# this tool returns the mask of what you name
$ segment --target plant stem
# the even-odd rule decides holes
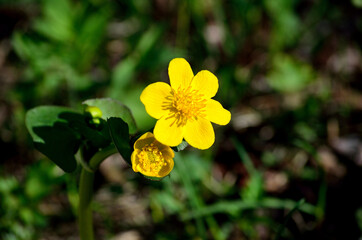
[[[92,210],[91,206],[93,191],[93,185],[95,172],[98,168],[102,161],[111,155],[117,152],[116,148],[112,145],[108,146],[110,147],[105,148],[98,152],[93,156],[89,162],[89,168],[94,171],[90,171],[83,167],[81,173],[79,187],[79,196],[78,217],[78,221],[80,236],[80,240],[94,240],[93,223]]]
[[[293,209],[289,211],[289,212],[285,218],[284,223],[281,225],[280,226],[278,230],[276,235],[275,240],[278,240],[282,234],[284,229],[286,228],[286,225],[290,219],[292,215],[295,211],[299,210],[300,206],[304,204],[305,203],[305,199],[300,199],[302,200],[299,200],[293,208]]]
[[[116,148],[112,143],[111,145],[105,148],[98,152],[90,159],[89,163],[89,167],[95,171],[99,168],[98,167],[103,161],[105,159],[111,155],[118,152]]]
[[[80,235],[80,240],[94,240],[93,225],[92,221],[93,223],[91,204],[92,199],[93,189],[94,174],[82,168],[80,179],[79,190],[79,205],[78,220]]]

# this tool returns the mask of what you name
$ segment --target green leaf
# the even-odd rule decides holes
[[[355,217],[357,221],[357,223],[359,227],[359,228],[362,232],[362,209],[360,206],[360,209],[359,207],[355,213]]]
[[[351,0],[352,4],[356,7],[358,8],[362,8],[362,0]]]
[[[90,127],[92,126],[86,116],[78,113],[73,113],[67,112],[69,113],[63,113],[59,116],[63,119],[66,119],[68,123],[68,126],[78,133],[82,135],[84,139],[90,143],[93,147],[98,148],[103,148],[109,145],[111,141],[108,129],[106,125],[106,120],[100,119],[102,120],[98,126]]]
[[[122,91],[124,92],[127,91],[126,88],[130,83],[134,77],[136,73],[136,69],[138,61],[131,57],[129,57],[117,64],[113,71],[112,76],[112,83],[113,85],[110,90],[110,95],[111,97],[118,96],[117,92]]]
[[[302,199],[298,201],[293,208],[294,209],[291,209],[285,218],[284,222],[279,228],[276,235],[275,240],[278,240],[282,234],[285,229],[288,222],[292,216],[292,215],[295,211],[299,211],[300,207],[305,203],[305,199]]]
[[[89,69],[94,63],[96,53],[102,42],[105,38],[106,27],[109,21],[112,11],[108,6],[108,4],[103,4],[101,8],[96,11],[91,13],[87,11],[88,14],[83,16],[79,15],[81,21],[78,20],[77,23],[79,23],[79,29],[77,32],[77,36],[75,39],[75,46],[79,51],[77,58],[77,60],[79,63],[80,69]],[[79,12],[84,11],[90,4],[85,4],[81,7],[85,9],[79,9]],[[78,56],[82,56],[81,58]]]
[[[314,74],[310,66],[299,62],[287,55],[277,55],[273,60],[273,66],[272,70],[268,73],[268,82],[272,88],[278,91],[283,92],[294,92],[299,91],[305,88],[310,82],[314,80]]]
[[[125,160],[131,165],[131,160],[132,149],[130,145],[129,136],[129,131],[127,123],[120,118],[114,117],[110,117],[107,121],[111,137],[118,151]]]
[[[249,201],[255,201],[260,200],[263,194],[263,180],[262,175],[258,172],[253,173],[255,174],[250,175],[250,177],[247,182],[246,186],[242,189],[242,196],[244,200]]]
[[[141,37],[138,42],[136,47],[132,54],[122,61],[115,67],[112,75],[111,86],[110,90],[108,95],[115,98],[119,98],[123,96],[121,95],[127,94],[128,89],[127,88],[131,83],[134,78],[136,73],[136,69],[138,68],[140,63],[144,62],[148,55],[154,47],[158,44],[164,30],[164,26],[151,26]]]
[[[69,0],[57,1],[45,0],[43,4],[43,8],[42,10],[43,14],[43,18],[39,19],[40,20],[35,21],[34,26],[37,31],[45,36],[57,41],[63,42],[72,41],[74,34],[73,24],[74,18],[74,7]]]
[[[123,104],[119,101],[108,98],[101,98],[99,99],[90,99],[83,102],[84,105],[98,107],[102,112],[102,119],[106,120],[113,117],[117,118],[121,118],[124,122],[128,124],[129,131],[130,135],[136,133],[137,129],[135,121],[131,112],[128,107]]]
[[[26,126],[33,139],[35,148],[45,155],[57,165],[66,172],[73,172],[76,168],[76,162],[74,155],[77,151],[80,145],[80,135],[69,127],[68,121],[60,116],[63,114],[75,114],[77,113],[65,107],[51,106],[41,106],[29,110],[26,115]]]
[[[59,175],[59,171],[57,167],[49,161],[39,161],[27,167],[26,180],[22,186],[28,198],[34,203],[38,201],[51,194],[55,190],[54,186],[63,184],[66,178],[65,175]]]

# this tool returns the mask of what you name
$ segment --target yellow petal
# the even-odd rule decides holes
[[[207,149],[211,147],[214,142],[215,138],[214,131],[210,122],[210,121],[203,118],[198,118],[197,120],[193,121],[188,121],[185,127],[184,133],[184,137],[187,142],[192,146],[199,149]]]
[[[171,154],[168,152],[173,150],[167,145],[161,143],[155,139],[153,143],[154,143],[154,144],[158,149],[161,152],[169,155],[169,156],[173,155]],[[173,157],[175,156],[171,156]]]
[[[167,116],[165,116],[160,119],[157,122],[154,129],[154,135],[157,140],[163,144],[170,146],[175,146],[179,145],[182,141],[183,137],[183,128],[177,125],[176,120],[175,118],[167,118]]]
[[[203,71],[198,72],[196,76],[193,79],[191,85],[193,89],[198,90],[199,93],[204,94],[205,99],[206,98],[211,98],[216,95],[219,86],[217,77],[212,73],[211,72],[206,70],[201,70]]]
[[[162,155],[166,158],[171,158],[171,159],[175,157],[173,156],[175,156],[173,151],[170,147],[163,144],[162,145],[162,146],[166,146],[167,147],[162,147],[162,151],[160,147],[158,147],[159,149],[162,153]],[[159,144],[161,144],[160,142]]]
[[[137,140],[134,144],[134,149],[137,150],[135,149],[141,150],[145,145],[153,143],[155,140],[154,136],[151,132],[147,132],[144,134],[139,138]]]
[[[219,102],[212,99],[208,99],[206,103],[205,112],[206,116],[205,118],[217,124],[221,125],[225,125],[229,123],[231,118],[231,115],[229,111],[223,108],[221,104]]]
[[[185,88],[189,86],[194,76],[191,67],[187,61],[185,59],[181,58],[175,58],[169,63],[168,72],[170,80],[171,86],[172,88],[176,90],[180,87]]]
[[[169,175],[169,174],[172,170],[174,166],[174,162],[172,158],[167,158],[166,160],[165,158],[166,165],[162,167],[160,171],[158,173],[156,177],[164,177],[168,175]]]
[[[164,108],[164,106],[165,102],[170,101],[166,99],[171,97],[171,88],[167,83],[161,82],[157,82],[147,86],[143,91],[140,97],[141,102],[144,104],[147,112],[151,117],[158,119],[162,117],[163,115],[167,114],[167,112]]]
[[[139,163],[138,158],[139,151],[138,150],[134,150],[131,156],[131,158],[132,168],[134,172],[138,172],[138,167]]]

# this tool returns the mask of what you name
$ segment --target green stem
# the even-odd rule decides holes
[[[305,199],[302,199],[298,201],[291,211],[289,211],[289,212],[285,218],[284,223],[281,225],[280,226],[278,230],[276,235],[275,240],[278,240],[282,234],[284,229],[286,228],[286,225],[290,219],[292,215],[295,211],[299,210],[300,206],[304,204],[305,203]]]
[[[89,168],[94,171],[90,171],[83,167],[81,173],[79,187],[78,225],[79,225],[80,239],[83,240],[94,240],[93,224],[92,211],[91,205],[93,192],[93,185],[95,172],[98,168],[101,162],[109,156],[117,152],[116,148],[112,145],[98,152],[93,156],[89,162]]]
[[[96,153],[91,159],[89,162],[89,167],[94,170],[94,171],[98,169],[98,167],[103,161],[105,159],[111,155],[118,152],[115,146],[113,144],[109,146]]]
[[[93,190],[94,173],[88,171],[83,168],[81,173],[79,189],[79,205],[78,220],[80,235],[80,240],[94,240],[92,213],[91,205]]]

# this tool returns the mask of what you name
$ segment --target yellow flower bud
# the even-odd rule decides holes
[[[94,119],[101,118],[102,116],[102,112],[98,107],[92,106],[87,106],[84,111],[86,113],[90,114],[90,116]]]
[[[159,178],[167,176],[173,168],[174,164],[173,157],[174,159],[174,153],[170,147],[159,142],[155,139],[153,133],[147,132],[140,137],[134,144],[134,151],[131,156],[132,166],[133,171],[142,173],[143,175],[151,177],[157,177]]]

